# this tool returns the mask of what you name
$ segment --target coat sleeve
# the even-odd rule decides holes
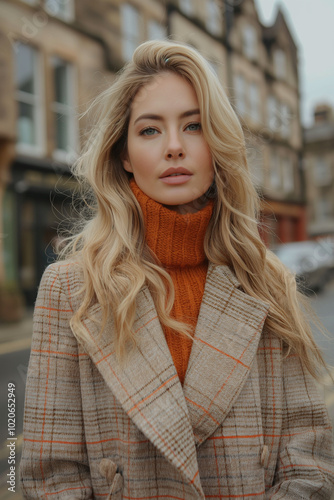
[[[334,466],[332,436],[332,428],[325,405],[313,378],[302,365],[299,358],[295,355],[290,355],[283,360],[283,394],[284,398],[283,407],[282,429],[278,459],[272,488],[266,492],[266,498],[276,500],[280,499],[291,500],[300,499],[329,500],[334,489]]]
[[[69,325],[69,320],[73,314],[70,297],[62,289],[57,271],[62,268],[62,273],[66,275],[65,264],[50,265],[45,272],[40,285],[34,313],[34,325],[30,358],[27,377],[25,402],[22,456],[20,466],[20,476],[21,488],[24,498],[52,498],[87,499],[93,498],[83,425],[78,347]]]

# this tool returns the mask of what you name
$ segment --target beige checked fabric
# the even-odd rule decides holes
[[[24,423],[24,442],[20,469],[22,490],[25,498],[99,499],[136,500],[165,499],[181,500],[253,498],[260,499],[329,499],[334,483],[334,468],[331,427],[324,404],[311,378],[295,355],[283,357],[280,340],[264,327],[269,306],[244,293],[229,267],[209,264],[205,288],[184,386],[180,384],[148,287],[143,287],[138,295],[135,328],[138,346],[133,349],[125,366],[120,366],[115,355],[115,332],[112,318],[100,336],[97,319],[101,317],[100,305],[93,305],[90,316],[84,323],[88,335],[86,341],[78,338],[69,323],[74,311],[79,307],[82,279],[79,266],[74,263],[59,263],[49,266],[42,279],[35,308],[33,340],[27,380]]]

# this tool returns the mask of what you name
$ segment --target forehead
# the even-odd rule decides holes
[[[151,81],[140,88],[132,102],[131,109],[131,113],[132,117],[144,111],[148,110],[156,113],[159,111],[175,109],[179,108],[180,112],[186,108],[191,107],[198,107],[198,101],[195,90],[187,80],[178,74],[171,72],[163,72],[153,77]]]

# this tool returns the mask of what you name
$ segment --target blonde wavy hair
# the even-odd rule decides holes
[[[175,296],[172,279],[145,243],[145,230],[142,211],[129,185],[132,175],[125,171],[122,162],[127,144],[127,132],[132,102],[138,91],[160,73],[170,71],[184,77],[193,87],[198,98],[203,132],[212,154],[215,176],[216,194],[213,212],[204,241],[204,249],[208,260],[217,265],[226,264],[233,270],[244,291],[270,305],[265,327],[280,337],[289,350],[296,352],[310,373],[317,377],[318,367],[325,364],[321,354],[313,339],[309,322],[299,304],[305,300],[297,290],[294,277],[271,251],[267,250],[259,235],[258,227],[259,199],[251,180],[247,164],[244,134],[239,121],[221,85],[204,58],[194,49],[184,44],[167,41],[152,41],[141,44],[136,50],[131,61],[122,69],[111,86],[95,99],[87,112],[96,110],[97,119],[81,156],[74,166],[73,173],[85,191],[89,215],[75,235],[67,239],[67,244],[61,253],[60,258],[74,259],[80,263],[84,277],[81,306],[71,319],[71,327],[83,336],[87,334],[82,322],[89,314],[90,307],[97,302],[103,307],[102,330],[111,314],[115,325],[117,354],[123,360],[129,341],[135,342],[133,327],[135,316],[137,294],[145,284],[149,286],[161,323],[184,335],[191,335],[190,326],[175,320],[170,315]]]

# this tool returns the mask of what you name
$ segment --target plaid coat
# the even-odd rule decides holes
[[[26,498],[107,499],[145,500],[160,499],[186,500],[235,498],[282,499],[329,499],[334,480],[331,428],[326,410],[312,379],[294,354],[283,359],[281,341],[263,327],[269,306],[244,293],[229,267],[209,264],[205,288],[184,386],[180,384],[148,287],[143,287],[138,296],[135,328],[139,342],[124,368],[118,363],[114,348],[114,327],[112,319],[98,341],[99,327],[92,319],[85,321],[88,337],[83,341],[70,329],[69,320],[79,305],[78,291],[83,283],[76,264],[57,263],[47,268],[41,283],[35,310],[33,339],[27,381],[24,423],[24,441],[21,464],[21,487]],[[96,304],[91,312],[99,317],[102,311]]]

